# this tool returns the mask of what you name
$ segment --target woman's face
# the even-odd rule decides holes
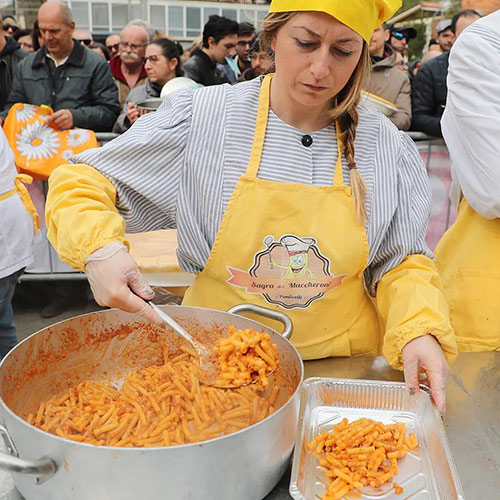
[[[175,77],[175,69],[177,65],[177,59],[168,59],[163,55],[161,47],[155,44],[151,44],[147,46],[145,56],[145,67],[148,77],[152,83],[155,83],[159,85],[163,85],[168,81]]]
[[[348,82],[360,59],[363,47],[363,40],[361,36],[328,14],[319,12],[304,12],[294,16],[280,28],[272,42],[271,46],[275,53],[276,76],[280,78],[289,96],[298,103],[302,105],[315,107],[329,104],[332,98],[336,96]]]

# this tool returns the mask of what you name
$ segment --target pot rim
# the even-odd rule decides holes
[[[257,323],[279,335],[288,343],[295,353],[300,363],[300,379],[295,389],[286,402],[277,411],[258,422],[249,426],[232,433],[207,440],[187,444],[155,447],[134,447],[98,446],[87,443],[70,440],[42,430],[26,421],[26,420],[14,413],[4,401],[0,393],[0,405],[11,417],[44,436],[50,437],[65,443],[69,443],[95,449],[104,449],[115,452],[118,450],[130,452],[143,452],[146,450],[163,450],[204,446],[208,444],[238,435],[263,424],[269,419],[283,412],[291,403],[301,389],[304,378],[304,363],[295,346],[287,339],[270,327],[252,319],[225,311],[221,311],[213,309],[180,305],[172,307],[180,307],[194,309],[213,311],[245,319],[251,322]],[[109,311],[120,311],[117,307],[103,310],[87,313],[67,318],[58,322],[41,329],[35,332],[20,342],[4,357],[0,363],[0,372],[6,359],[22,344],[27,341],[32,337],[45,331],[50,328],[73,319],[80,318],[87,316],[106,313]]]

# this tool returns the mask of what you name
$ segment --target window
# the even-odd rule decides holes
[[[128,22],[128,4],[112,4],[111,9],[112,7],[112,27],[113,31],[121,31],[125,26]]]
[[[150,18],[152,26],[156,29],[165,30],[166,25],[165,8],[164,6],[156,6],[152,5],[150,8]]]
[[[93,30],[100,29],[104,29],[109,30],[109,20],[108,3],[92,3],[92,20]]]
[[[175,6],[168,6],[168,35],[175,37],[184,37],[184,28],[183,11],[183,7]]]
[[[89,20],[89,16],[88,3],[78,2],[72,2],[71,7],[75,23],[78,28],[82,28],[89,29],[90,25]]]
[[[187,31],[186,33],[187,37],[191,37],[195,38],[201,34],[201,8],[197,7],[186,7],[186,13]]]
[[[204,24],[206,24],[207,23],[210,16],[213,15],[220,15],[220,10],[217,8],[204,8]]]
[[[140,19],[142,17],[141,14],[141,5],[139,4],[129,4],[129,21],[136,19]]]
[[[255,26],[255,11],[251,10],[246,10],[242,9],[241,11],[240,9],[240,22],[246,22],[250,23]]]
[[[222,16],[233,20],[236,21],[237,21],[237,10],[233,9],[222,9]]]
[[[257,24],[256,28],[257,30],[261,30],[262,28],[262,21],[266,16],[267,15],[267,11],[262,10],[258,10],[257,13]]]

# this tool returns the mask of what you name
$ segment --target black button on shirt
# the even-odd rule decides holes
[[[309,135],[308,136],[307,134],[302,137],[301,141],[304,147],[310,147],[311,146],[313,142],[313,138]]]

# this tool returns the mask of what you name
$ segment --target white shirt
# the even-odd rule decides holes
[[[181,89],[169,95],[158,111],[140,117],[127,132],[100,148],[85,151],[72,159],[73,163],[87,163],[102,172],[115,185],[118,195],[117,207],[126,221],[128,233],[167,228],[178,228],[178,259],[182,268],[189,272],[199,272],[204,268],[221,223],[223,214],[240,176],[246,171],[252,146],[261,78],[231,86],[226,84],[194,89]],[[369,189],[366,229],[370,252],[365,278],[372,294],[381,277],[411,254],[432,255],[424,242],[430,211],[430,193],[427,173],[415,145],[407,134],[398,131],[388,119],[376,111],[360,106],[355,148],[357,166]],[[332,126],[307,134],[313,139],[307,148],[301,141],[305,133],[284,122],[270,110],[269,117],[258,176],[264,180],[312,185],[332,185],[337,154],[336,127]],[[342,163],[345,184],[349,184],[349,169],[344,157]],[[321,213],[311,213],[311,217],[321,218]]]
[[[500,217],[500,10],[477,21],[460,34],[451,51],[449,61],[447,106],[442,119],[442,132],[450,153],[452,164],[452,199],[456,200],[461,190],[469,203],[479,214],[488,219]]]
[[[10,275],[28,265],[33,261],[32,250],[34,234],[32,216],[27,212],[18,195],[14,195],[0,202],[0,279]],[[14,162],[14,156],[3,131],[0,126],[0,195],[10,191],[14,188],[14,180],[17,174]]]

